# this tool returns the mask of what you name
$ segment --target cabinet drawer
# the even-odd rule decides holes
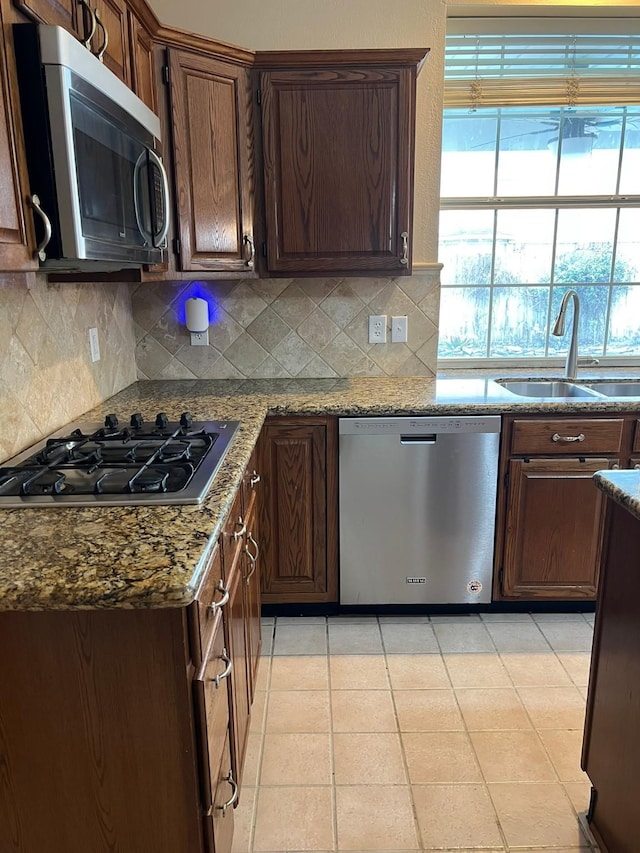
[[[234,798],[237,794],[237,787],[233,778],[230,751],[230,742],[227,734],[224,746],[222,757],[216,777],[214,801],[205,818],[205,833],[207,853],[224,853],[231,850],[234,825]]]
[[[222,539],[223,543],[223,568],[226,585],[228,586],[230,575],[244,541],[244,537],[246,532],[246,526],[242,506],[242,485],[237,493],[223,529]]]
[[[569,418],[548,420],[514,420],[511,439],[511,453],[529,455],[538,454],[550,455],[561,454],[578,455],[596,453],[616,453],[620,452],[624,419],[586,419]]]
[[[249,515],[254,504],[256,496],[257,490],[261,481],[261,476],[257,469],[257,452],[254,450],[248,463],[244,473],[242,485],[243,507],[245,516]]]
[[[201,586],[197,594],[196,599],[190,609],[190,637],[194,664],[198,666],[203,662],[205,650],[209,644],[218,609],[214,605],[223,601],[225,596],[225,590],[222,580],[222,568],[221,549],[217,544],[211,557]]]
[[[216,627],[205,659],[193,682],[194,699],[199,729],[202,803],[205,811],[210,809],[214,801],[218,770],[222,756],[225,740],[228,736],[229,716],[228,683],[233,668],[224,643],[224,630],[222,617],[218,614],[216,618]]]

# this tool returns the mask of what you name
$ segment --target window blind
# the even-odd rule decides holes
[[[640,103],[640,28],[636,19],[528,19],[458,19],[449,20],[445,52],[445,107],[493,107],[523,105],[627,105]]]

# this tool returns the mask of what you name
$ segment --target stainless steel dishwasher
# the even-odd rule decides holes
[[[348,605],[488,603],[491,599],[500,422],[500,416],[466,416],[462,417],[384,417],[339,419],[340,575],[340,603]]]

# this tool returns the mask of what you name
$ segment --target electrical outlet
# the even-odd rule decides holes
[[[386,336],[387,330],[386,326],[387,320],[387,315],[369,315],[369,343],[373,344],[382,343],[386,343]]]
[[[190,332],[190,340],[191,346],[209,346],[209,333],[207,329],[203,332]]]
[[[396,343],[408,341],[408,316],[392,316],[391,321],[391,341]]]
[[[98,333],[98,329],[94,327],[89,329],[89,341],[91,357],[91,361],[95,363],[100,360],[100,353]]]

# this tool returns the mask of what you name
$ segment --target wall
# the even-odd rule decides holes
[[[77,417],[135,380],[134,340],[129,289],[127,285],[66,284],[48,285],[43,276],[29,276],[30,290],[23,276],[0,276],[0,406],[2,413],[0,432],[0,461],[4,460]],[[98,327],[101,360],[91,364],[87,332],[90,327]]]
[[[434,375],[436,360],[439,300],[438,269],[403,278],[362,278],[284,279],[139,285],[133,296],[133,314],[136,328],[138,373],[141,378],[223,378],[242,377],[263,378],[408,375]],[[210,347],[191,346],[184,324],[184,302],[191,294],[205,297],[210,305]],[[368,344],[368,314],[408,315],[409,343]]]

